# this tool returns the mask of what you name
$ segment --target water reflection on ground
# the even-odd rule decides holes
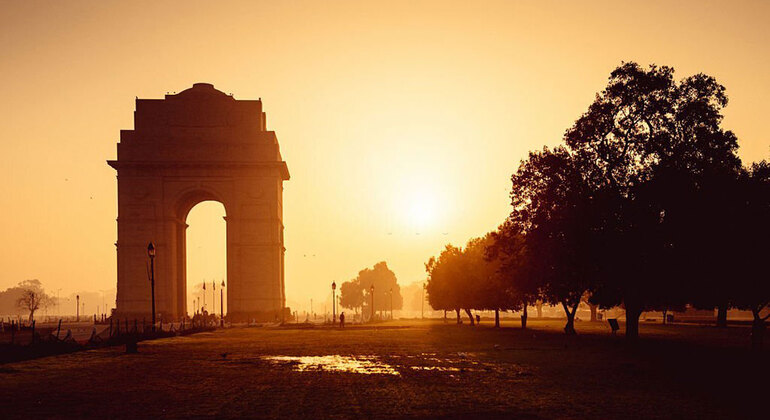
[[[491,363],[482,361],[476,358],[474,354],[466,353],[454,353],[450,355],[440,356],[435,353],[422,353],[415,355],[391,355],[385,360],[378,356],[369,355],[355,356],[334,355],[314,356],[263,356],[262,359],[274,365],[291,367],[293,371],[304,372],[332,372],[351,373],[371,375],[385,375],[400,376],[411,373],[413,375],[421,372],[430,373],[444,373],[455,379],[456,374],[471,373],[482,373],[501,374],[507,376],[528,376],[531,370],[520,365],[508,363]]]
[[[311,371],[347,372],[350,373],[369,374],[400,375],[400,373],[392,366],[385,363],[373,356],[357,356],[357,357],[337,355],[327,355],[325,356],[266,356],[263,358],[277,364],[290,364],[294,370],[302,372]]]

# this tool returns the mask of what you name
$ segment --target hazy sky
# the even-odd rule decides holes
[[[623,60],[674,66],[678,79],[699,71],[712,75],[726,86],[730,101],[724,124],[738,134],[744,161],[770,158],[770,102],[770,2],[710,1],[451,2],[391,1],[196,2],[192,1],[68,2],[0,1],[0,269],[0,290],[29,278],[38,278],[50,289],[63,288],[63,293],[116,287],[116,174],[104,161],[115,158],[119,129],[133,129],[134,98],[158,98],[205,81],[241,100],[262,97],[270,130],[275,130],[292,177],[285,185],[286,292],[292,306],[325,299],[331,282],[351,279],[363,268],[385,259],[403,284],[425,279],[423,263],[449,242],[460,244],[497,226],[509,212],[509,176],[529,150],[555,144],[606,83],[609,72]],[[225,277],[223,209],[220,204],[202,203],[189,216],[189,284]]]

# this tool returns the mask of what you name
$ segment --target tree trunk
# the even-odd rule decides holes
[[[662,319],[662,324],[666,324],[667,322],[667,309],[663,309],[662,311],[663,321]]]
[[[447,312],[448,311],[444,310],[444,322],[446,325],[447,321]]]
[[[527,302],[524,302],[522,315],[521,316],[521,325],[522,329],[526,329],[527,327],[527,320],[528,316],[527,307]]]
[[[639,318],[641,314],[642,310],[638,308],[634,307],[628,308],[630,307],[626,306],[626,329],[625,336],[628,342],[634,342],[638,340],[639,332]]]
[[[456,322],[457,324],[461,324],[460,311],[460,309],[458,308],[455,309],[456,313]]]
[[[465,311],[469,318],[471,326],[474,326],[475,324],[474,318],[472,314],[470,309],[465,309]]]
[[[566,316],[568,317],[564,330],[567,335],[576,335],[576,332],[574,326],[574,316],[569,314]]]
[[[495,328],[499,328],[500,326],[500,321],[499,310],[497,307],[495,310]]]
[[[721,328],[726,327],[727,327],[727,315],[728,307],[727,303],[723,303],[723,304],[718,305],[717,319],[716,326]]]
[[[595,322],[597,321],[597,317],[598,305],[596,305],[588,303],[590,310],[590,320],[591,322]]]
[[[752,323],[751,340],[751,344],[752,350],[758,351],[762,350],[763,346],[763,342],[765,333],[765,324],[764,320],[760,316],[760,310],[752,310],[754,318]]]
[[[563,307],[567,316],[567,321],[564,330],[567,335],[577,335],[574,327],[574,321],[577,308],[579,305],[579,301],[571,311],[566,302],[562,302]]]
[[[535,307],[536,305],[537,315],[538,319],[542,318],[542,305],[543,307],[542,301],[537,301]]]

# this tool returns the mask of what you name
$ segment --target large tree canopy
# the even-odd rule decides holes
[[[606,307],[621,305],[626,309],[626,336],[631,339],[638,337],[638,321],[641,311],[682,308],[686,303],[719,309],[723,314],[730,305],[753,310],[757,326],[765,321],[759,314],[770,302],[766,269],[759,263],[767,253],[769,216],[768,166],[765,162],[744,169],[737,155],[737,139],[733,133],[722,128],[722,111],[728,102],[724,87],[712,77],[699,73],[677,82],[672,68],[624,63],[611,73],[606,88],[599,92],[587,111],[565,132],[563,145],[531,152],[512,176],[512,211],[508,220],[487,239],[470,241],[465,250],[450,246],[428,262],[430,305],[441,309],[490,308],[484,290],[506,290],[502,296],[511,303],[537,299],[564,307],[567,318],[566,333],[574,333],[574,316],[581,299]],[[471,257],[484,241],[487,268],[474,265]]]
[[[762,315],[762,311],[770,304],[770,274],[768,273],[767,258],[770,253],[770,162],[764,161],[752,165],[741,177],[742,205],[739,211],[739,240],[729,245],[737,248],[733,262],[735,269],[735,275],[724,281],[729,284],[723,287],[732,304],[740,308],[751,310],[753,315],[752,342],[755,348],[761,348],[765,329],[765,321],[770,318],[770,314]]]

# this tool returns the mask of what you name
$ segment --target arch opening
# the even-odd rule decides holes
[[[191,205],[184,218],[186,229],[184,241],[185,247],[185,280],[183,286],[186,306],[185,313],[190,317],[204,309],[210,314],[220,315],[220,311],[227,315],[227,242],[226,210],[224,205],[218,201],[207,199]],[[221,286],[223,280],[226,286],[223,290]],[[205,291],[203,287],[205,282]]]

